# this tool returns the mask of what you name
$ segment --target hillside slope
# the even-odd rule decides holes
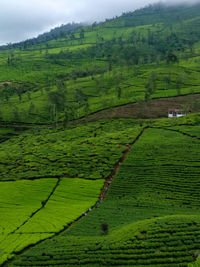
[[[200,3],[193,6],[166,6],[159,4],[128,13],[105,22],[85,27],[78,25],[69,26],[69,32],[44,41],[42,36],[36,40],[0,49],[0,263],[1,267],[22,266],[64,266],[94,266],[185,267],[194,263],[200,253],[200,123],[200,12]],[[189,115],[180,118],[167,119],[168,108],[179,108]]]
[[[133,102],[149,102],[151,98],[160,98],[199,93],[200,89],[199,63],[200,57],[200,18],[199,14],[200,4],[193,7],[167,7],[160,5],[156,5],[131,13],[125,14],[120,17],[101,24],[79,29],[61,38],[49,41],[41,44],[0,51],[0,67],[1,95],[0,119],[4,121],[48,123],[71,120],[107,108]],[[189,102],[186,109],[191,109]],[[199,102],[196,103],[199,109]]]
[[[95,208],[73,225],[57,236],[47,240],[26,251],[9,266],[80,266],[131,266],[185,266],[194,261],[199,252],[200,239],[199,210],[199,176],[199,151],[200,128],[199,123],[195,126],[182,119],[175,122],[162,120],[154,124],[153,128],[145,127],[132,147],[123,163],[119,165],[119,169],[115,176],[113,181],[108,180],[109,189],[105,188],[104,199],[98,202]],[[178,126],[170,126],[170,123]],[[187,123],[187,126],[179,125]]]

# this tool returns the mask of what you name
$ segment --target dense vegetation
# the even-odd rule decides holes
[[[16,180],[20,179],[53,178],[64,176],[70,178],[99,179],[105,178],[109,176],[113,167],[126,149],[128,144],[132,142],[141,131],[141,127],[137,125],[134,121],[115,121],[109,123],[102,121],[86,125],[77,126],[64,130],[61,128],[42,130],[35,129],[23,133],[19,136],[1,144],[0,156],[1,160],[0,169],[1,175],[0,180]]]
[[[94,25],[73,24],[63,25],[34,39],[0,48],[0,265],[5,266],[136,266],[177,267],[198,266],[200,251],[200,219],[199,215],[200,199],[200,142],[200,91],[200,5],[167,7],[161,4],[156,4]],[[157,118],[167,114],[168,108],[179,108],[186,113],[196,112],[182,118]],[[129,112],[128,119],[122,119],[128,104],[138,108],[134,116]],[[98,120],[99,111],[103,112],[102,120]],[[167,100],[164,105],[160,98]]]
[[[186,136],[179,132],[173,127],[164,130],[156,128],[145,130],[128,155],[111,185],[104,201],[93,211],[83,218],[73,227],[62,234],[47,241],[23,254],[19,261],[14,262],[15,266],[50,266],[78,266],[79,264],[89,266],[122,266],[126,265],[137,266],[187,266],[187,263],[192,261],[199,248],[199,197],[199,140],[194,137]],[[108,227],[104,232],[100,226],[106,223]],[[200,127],[196,125],[194,132]],[[156,217],[163,217],[158,219],[150,219]],[[180,131],[185,127],[179,126]]]
[[[0,118],[5,121],[15,121],[45,123],[61,121],[65,123],[69,120],[83,116],[102,109],[131,102],[142,101],[149,102],[151,98],[155,98],[200,93],[199,59],[200,55],[200,45],[199,40],[200,34],[199,19],[200,4],[190,8],[184,6],[175,8],[168,8],[161,5],[156,5],[136,12],[124,15],[118,18],[98,25],[94,24],[91,26],[79,29],[69,34],[65,33],[62,37],[36,45],[31,44],[23,48],[12,48],[0,51],[0,63],[1,99]],[[190,102],[185,109],[192,109]],[[195,105],[200,106],[198,101]]]
[[[61,234],[57,239],[53,239],[49,242],[45,242],[26,253],[11,266],[96,266],[137,266],[141,267],[148,266],[162,266],[166,267],[171,266],[176,267],[185,266],[194,259],[195,252],[199,250],[199,227],[200,225],[199,216],[169,216],[157,219],[153,219],[134,224],[129,225],[107,236],[90,237],[77,239],[71,236],[67,238]]]

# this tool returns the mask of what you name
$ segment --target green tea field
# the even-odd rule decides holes
[[[87,23],[70,23],[59,26],[35,38],[0,46],[0,267],[103,267],[124,266],[139,267],[200,267],[200,4],[183,5],[167,5],[163,3],[157,3],[101,22]]]
[[[199,202],[200,197],[199,168],[200,148],[199,138],[194,135],[200,127],[189,125],[161,129],[156,126],[144,130],[121,165],[108,190],[105,194],[105,198],[90,212],[77,223],[54,238],[45,241],[24,253],[20,258],[13,262],[13,266],[122,266],[126,265],[133,266],[186,266],[195,259],[194,254],[199,252],[200,240],[199,235],[200,231]],[[106,224],[108,228],[105,232],[101,228],[101,224]],[[190,136],[184,134],[185,128],[189,128]]]

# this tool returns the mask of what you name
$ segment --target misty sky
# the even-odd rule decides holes
[[[0,45],[12,42],[17,42],[28,38],[35,37],[39,34],[49,30],[54,27],[63,24],[74,21],[75,22],[87,22],[102,21],[106,18],[110,18],[120,14],[125,11],[132,11],[138,8],[148,5],[148,4],[158,2],[158,0],[0,0]],[[186,2],[191,3],[191,1],[199,2],[200,0],[163,0],[168,3],[175,3]]]

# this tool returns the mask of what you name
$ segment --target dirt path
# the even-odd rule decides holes
[[[149,128],[150,127],[146,127],[142,129],[142,130],[136,138],[132,143],[128,145],[126,150],[123,154],[123,155],[120,159],[115,166],[115,167],[113,171],[110,176],[106,179],[104,187],[101,194],[103,195],[103,198],[106,197],[108,190],[108,189],[112,182],[115,176],[116,176],[120,169],[121,165],[126,159],[128,155],[128,154],[131,150],[134,145],[139,139],[143,134],[145,130]]]

